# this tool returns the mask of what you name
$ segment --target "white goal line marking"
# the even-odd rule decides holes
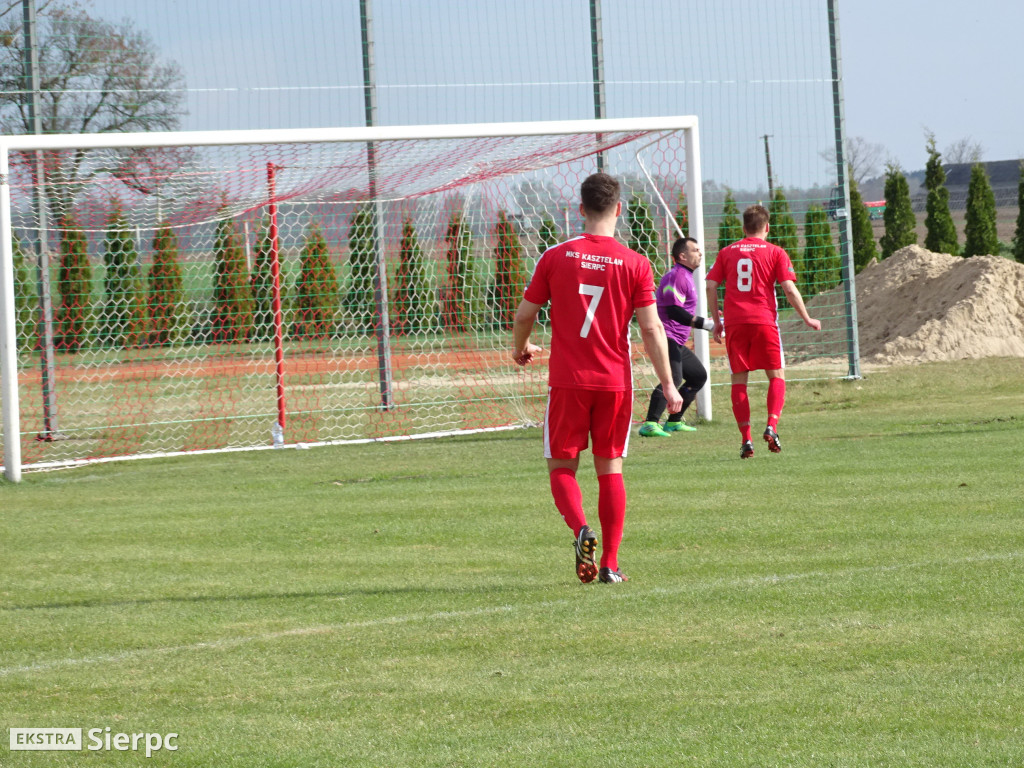
[[[227,649],[251,643],[270,641],[285,638],[329,634],[351,630],[421,622],[468,618],[527,610],[543,609],[576,603],[577,598],[567,598],[528,604],[490,606],[464,610],[413,614],[349,622],[307,626],[261,634],[171,646],[138,649],[115,654],[75,657],[0,668],[0,678],[23,674],[91,664],[109,664],[183,652]],[[616,599],[633,599],[656,595],[667,595],[714,590],[724,587],[758,587],[816,578],[844,578],[865,573],[883,573],[909,569],[959,565],[1019,559],[1024,553],[1012,552],[1003,554],[957,559],[854,568],[836,571],[822,571],[730,579],[718,579],[671,587],[655,587],[649,590],[608,592],[606,596]]]

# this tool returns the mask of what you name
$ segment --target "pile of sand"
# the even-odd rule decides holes
[[[884,261],[870,264],[855,277],[861,361],[874,364],[899,364],[1003,356],[1024,356],[1024,265],[997,256],[960,257],[935,253],[915,245],[903,248]],[[841,287],[806,301],[811,315],[822,319],[826,328],[813,343],[805,332],[798,335],[810,344],[796,344],[795,359],[815,354],[812,348],[842,342],[844,321],[836,315],[842,311]],[[804,325],[798,320],[785,323],[783,330],[795,331]],[[790,359],[790,344],[785,349]]]

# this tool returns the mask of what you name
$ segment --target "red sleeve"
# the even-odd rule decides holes
[[[549,263],[546,257],[543,256],[538,262],[531,280],[524,293],[524,298],[528,301],[540,305],[546,304],[550,299],[550,287],[547,272],[547,264]]]
[[[641,307],[648,306],[655,303],[653,273],[649,262],[645,257],[638,260],[639,265],[637,286],[633,296],[633,309]]]
[[[706,275],[706,280],[712,280],[720,284],[724,283],[724,278],[723,274],[724,267],[723,265],[725,260],[723,256],[723,251],[720,251],[714,263]]]
[[[776,266],[775,273],[775,281],[780,283],[786,280],[796,281],[796,275],[790,258],[787,252],[781,248],[777,248]]]

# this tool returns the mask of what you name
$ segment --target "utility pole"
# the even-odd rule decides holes
[[[774,135],[763,135],[765,156],[766,161],[768,181],[769,201],[773,200],[774,196],[774,187],[770,153],[769,144],[768,139]]]

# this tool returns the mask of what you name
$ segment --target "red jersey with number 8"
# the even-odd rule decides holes
[[[775,285],[785,280],[796,281],[796,275],[789,256],[784,249],[759,238],[748,237],[729,245],[720,251],[706,278],[725,286],[724,319],[728,325],[747,324],[776,325],[778,313]]]
[[[549,248],[539,260],[525,294],[525,300],[541,305],[550,301],[551,346],[549,362],[549,387],[559,387],[617,391],[632,389],[630,333],[629,325],[635,309],[655,303],[653,273],[647,258],[623,246],[612,237],[585,234]]]

